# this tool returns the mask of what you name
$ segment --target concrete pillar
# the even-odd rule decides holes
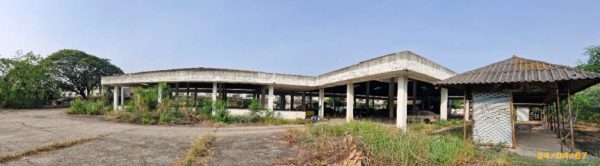
[[[413,104],[412,110],[415,111],[419,111],[419,109],[417,107],[417,91],[418,87],[417,89],[417,80],[412,80],[413,85],[412,88],[412,92],[413,90],[412,95],[413,93],[412,100],[412,106]],[[425,108],[423,109],[427,109],[429,108]],[[427,107],[429,107],[428,105]]]
[[[346,103],[346,121],[349,122],[353,120],[354,99],[354,84],[352,83],[348,83],[347,86]]]
[[[407,102],[408,78],[405,76],[401,76],[397,78],[398,85],[397,86],[397,97],[396,118],[396,127],[401,129],[406,132],[407,124]]]
[[[388,104],[389,116],[391,119],[394,115],[394,89],[395,91],[394,84],[394,78],[392,78],[389,80],[388,97]]]
[[[365,102],[366,102],[367,111],[369,110],[370,106],[370,82],[367,82],[366,85],[366,98]]]
[[[211,98],[214,103],[217,99],[217,94],[218,84],[215,82],[213,82],[212,93],[212,94]]]
[[[115,112],[118,108],[118,99],[119,95],[118,90],[119,92],[119,88],[118,86],[114,86],[113,93],[113,110],[115,110]]]
[[[311,110],[315,109],[313,107],[312,100],[313,102],[313,97],[311,92],[310,91],[308,95],[309,101],[309,105],[308,105]]]
[[[305,104],[306,93],[304,92],[302,92],[301,105],[302,111],[306,111],[306,102]]]
[[[440,119],[443,120],[447,120],[448,106],[448,89],[444,88],[439,89],[441,90],[440,108]]]
[[[162,88],[158,87],[158,103],[161,103],[162,99]]]
[[[289,96],[291,96],[290,101],[290,110],[293,110],[291,111],[295,110],[294,107],[294,94],[293,93]]]
[[[320,118],[324,117],[324,90],[325,89],[321,88],[319,90],[318,102],[319,102],[318,106],[319,104],[319,109],[318,114]]]
[[[120,91],[121,89],[120,94],[120,106],[123,106],[124,105],[125,87],[120,87]]]
[[[268,101],[267,105],[268,105],[267,109],[271,111],[273,110],[274,106],[274,87],[273,85],[269,85],[268,90]]]
[[[281,110],[285,110],[286,102],[286,98],[285,94],[281,94],[280,96],[279,103],[280,101],[279,105],[280,105],[279,109]]]

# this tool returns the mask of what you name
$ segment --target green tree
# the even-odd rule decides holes
[[[57,83],[48,73],[46,66],[45,66],[39,62],[43,59],[38,55],[36,55],[32,52],[23,55],[19,50],[14,58],[0,58],[0,106],[12,108],[38,108],[51,103],[55,99],[59,97],[59,92],[57,87]]]
[[[591,122],[595,122],[600,123],[600,83],[587,89],[577,93],[572,97],[573,104],[576,111],[577,120],[581,120]],[[586,48],[585,55],[588,56],[588,60],[584,62],[579,62],[577,68],[588,71],[596,72],[600,72],[600,46],[591,46]]]
[[[122,70],[116,66],[110,63],[109,59],[102,59],[79,50],[63,49],[52,54],[45,59],[44,62],[49,68],[53,76],[59,83],[61,89],[74,92],[86,99],[92,90],[100,86],[101,76],[109,76],[123,74]]]
[[[598,46],[591,46],[587,48],[586,47],[585,55],[588,56],[588,60],[586,62],[582,62],[580,61],[578,66],[577,67],[577,68],[582,69],[588,71],[596,72],[600,72],[600,45]]]

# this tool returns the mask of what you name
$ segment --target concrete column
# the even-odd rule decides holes
[[[412,95],[413,93],[412,100],[412,106],[413,104],[412,110],[415,111],[419,111],[418,107],[417,109],[417,103],[416,105],[417,99],[417,80],[412,80],[413,85],[412,88],[412,92],[413,90]],[[429,108],[425,108],[423,109],[427,109]]]
[[[120,92],[120,106],[123,106],[124,105],[125,87],[120,87],[121,91]]]
[[[273,85],[269,85],[268,90],[268,101],[267,106],[268,104],[268,110],[272,111],[274,106],[274,87]]]
[[[162,99],[162,88],[158,87],[158,103],[161,103]]]
[[[309,101],[309,107],[312,111],[313,109],[313,104],[312,106],[313,97],[311,92],[310,91],[308,95]]]
[[[365,104],[366,102],[367,111],[369,110],[370,106],[370,82],[367,82],[366,85],[366,97]]]
[[[394,115],[394,89],[395,91],[394,84],[394,78],[392,78],[389,80],[388,97],[388,104],[389,116],[391,119]]]
[[[290,101],[290,110],[293,110],[291,111],[295,110],[294,107],[294,94],[293,93],[289,96],[291,96]]]
[[[113,110],[115,110],[115,112],[118,108],[118,101],[119,95],[118,90],[119,92],[119,88],[118,86],[114,86],[113,93]]]
[[[306,93],[304,92],[302,92],[301,105],[302,111],[306,111],[306,105],[305,101],[306,97]]]
[[[278,109],[282,110],[285,110],[286,102],[286,98],[285,94],[281,94],[280,97],[279,102],[280,102],[279,106],[280,104],[280,108]]]
[[[217,99],[217,93],[218,85],[215,81],[213,84],[212,93],[212,94],[211,98],[214,103]]]
[[[396,118],[396,127],[401,129],[406,132],[407,124],[407,102],[408,78],[405,76],[399,76],[397,80],[398,83],[397,88],[397,97]]]
[[[321,88],[319,90],[319,95],[318,99],[319,105],[319,109],[318,114],[320,118],[324,117],[324,90],[325,89]]]
[[[447,120],[448,106],[448,89],[444,88],[439,89],[441,90],[440,108],[440,118],[443,120]]]
[[[354,99],[354,84],[352,83],[348,83],[347,86],[346,103],[346,121],[349,122],[353,120]]]

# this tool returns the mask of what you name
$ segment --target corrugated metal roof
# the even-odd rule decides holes
[[[466,72],[436,83],[436,85],[451,85],[474,84],[506,83],[531,82],[552,82],[572,80],[576,80],[593,79],[600,80],[600,73],[589,72],[576,69],[571,67],[522,58],[521,57],[513,56],[512,58],[495,63],[470,71]]]

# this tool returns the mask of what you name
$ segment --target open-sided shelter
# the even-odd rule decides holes
[[[571,95],[588,87],[600,82],[600,73],[582,71],[571,67],[522,58],[515,56],[511,58],[454,76],[436,83],[437,86],[465,91],[465,110],[471,110],[473,123],[473,139],[477,142],[483,144],[504,144],[514,148],[516,143],[515,136],[516,106],[538,106],[542,110],[543,119],[558,136],[564,144],[569,145],[572,149],[574,145],[573,122],[572,110],[570,100]],[[465,113],[465,121],[469,119],[469,115]]]

